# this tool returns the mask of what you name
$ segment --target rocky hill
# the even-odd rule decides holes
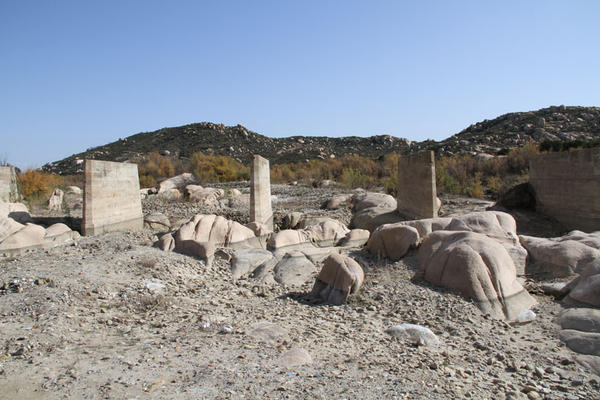
[[[545,141],[596,141],[600,139],[600,107],[576,107],[554,106],[536,111],[512,113],[506,114],[492,120],[485,120],[472,125],[459,133],[439,142],[434,141],[414,142],[407,139],[384,135],[368,137],[304,137],[270,138],[249,130],[239,124],[233,127],[206,122],[170,128],[165,128],[152,132],[141,133],[44,165],[43,170],[63,174],[82,173],[83,159],[96,159],[116,161],[133,161],[154,150],[176,158],[185,159],[195,152],[230,156],[242,162],[248,162],[253,154],[260,154],[275,164],[336,157],[354,153],[374,159],[390,153],[407,153],[430,149],[439,154],[452,154],[468,152],[496,154],[532,141],[539,143]]]

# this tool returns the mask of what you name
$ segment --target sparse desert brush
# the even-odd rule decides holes
[[[151,152],[144,156],[142,159],[137,162],[140,179],[140,184],[143,187],[153,187],[158,180],[171,177],[184,171],[183,165],[180,160],[174,159],[161,155],[157,152]],[[146,176],[146,180],[143,185],[141,176]],[[154,183],[150,185],[148,184],[152,182],[150,178],[154,179]]]
[[[140,187],[143,188],[151,188],[156,186],[157,182],[155,178],[151,175],[148,174],[144,175],[140,175],[139,177]]]
[[[52,191],[55,188],[63,185],[63,178],[59,175],[43,172],[39,170],[30,168],[25,171],[18,174],[18,181],[21,194],[22,194],[27,202],[32,206],[32,203],[36,203],[45,201]]]
[[[213,183],[230,182],[250,179],[250,169],[231,157],[211,155],[207,155],[197,152],[190,157],[191,171],[198,180],[203,183],[209,182]]]
[[[463,155],[443,156],[436,159],[436,176],[438,191],[443,193],[467,195],[474,197],[483,197],[486,192],[493,198],[497,198],[500,194],[516,183],[521,183],[527,180],[529,165],[529,161],[540,152],[536,143],[528,143],[521,147],[511,149],[506,155],[489,158],[477,159],[471,155]]]
[[[139,265],[146,268],[153,268],[156,266],[157,262],[156,258],[146,257],[141,259],[138,262]]]
[[[77,174],[73,175],[61,175],[62,179],[62,185],[65,187],[71,186],[75,186],[79,187],[83,189],[84,183],[84,178],[83,174]]]

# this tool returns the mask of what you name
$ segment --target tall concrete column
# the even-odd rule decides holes
[[[271,204],[270,171],[269,161],[259,155],[255,155],[252,163],[251,172],[250,212],[250,222],[257,222],[265,225],[268,229],[273,230],[273,216]]]
[[[398,168],[398,189],[397,208],[399,213],[404,216],[415,219],[432,218],[438,216],[438,211],[440,207],[440,202],[437,196],[435,168],[435,157],[433,151],[424,151],[414,154],[400,157]]]

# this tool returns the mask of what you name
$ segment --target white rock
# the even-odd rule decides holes
[[[436,347],[441,343],[437,337],[429,328],[418,325],[405,323],[403,324],[393,326],[385,330],[386,333],[394,337],[403,338],[409,340],[412,344],[431,347]]]

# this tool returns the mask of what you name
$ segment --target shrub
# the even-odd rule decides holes
[[[140,175],[139,180],[141,189],[142,188],[151,188],[156,186],[157,182],[155,178],[151,175]]]
[[[44,202],[51,193],[53,189],[63,184],[63,180],[61,176],[54,174],[42,172],[36,169],[27,169],[26,171],[18,174],[18,182],[21,193],[29,204],[31,206],[33,202]]]
[[[250,169],[231,157],[224,156],[206,155],[198,152],[193,154],[190,159],[191,171],[197,179],[204,183],[209,182],[213,182],[217,183],[244,180],[250,179]]]

